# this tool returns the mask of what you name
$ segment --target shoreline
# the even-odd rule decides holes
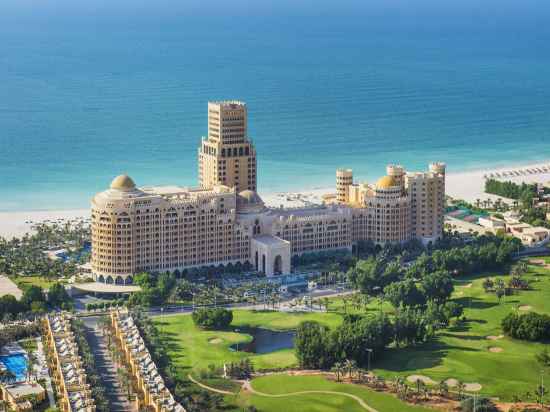
[[[462,199],[474,204],[477,199],[482,200],[488,199],[497,200],[498,196],[484,193],[484,184],[486,176],[497,173],[501,175],[497,179],[505,181],[509,180],[515,183],[543,183],[550,182],[550,161],[494,168],[487,168],[448,173],[446,179],[446,194],[454,198]],[[72,209],[64,210],[54,209],[56,210],[14,211],[0,212],[0,236],[9,239],[16,237],[21,237],[26,233],[31,232],[33,224],[44,222],[64,223],[72,220],[89,219],[90,209]],[[296,190],[285,192],[259,192],[267,206],[293,208],[313,206],[321,202],[324,194],[335,193],[335,187],[315,187],[305,190]],[[503,172],[517,171],[525,171],[525,174],[510,176],[502,176]],[[525,170],[541,169],[544,167],[549,171],[541,173],[529,173]]]

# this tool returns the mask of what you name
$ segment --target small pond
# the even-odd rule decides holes
[[[242,343],[231,345],[231,349],[253,353],[261,354],[268,353],[284,349],[289,349],[294,347],[294,343],[295,331],[277,331],[260,328],[245,328],[237,330],[240,333],[246,333],[252,336],[253,340],[248,343]]]

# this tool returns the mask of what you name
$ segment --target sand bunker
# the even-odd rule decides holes
[[[470,283],[463,285],[459,285],[459,287],[464,288],[470,288],[472,287],[472,283]]]
[[[219,344],[223,342],[224,341],[220,338],[212,338],[207,341],[211,344]]]
[[[476,392],[481,390],[482,389],[482,385],[478,383],[466,383],[464,386],[465,391]]]
[[[449,388],[454,388],[458,386],[459,381],[457,379],[453,378],[448,378],[450,379],[445,380],[445,382]]]
[[[464,294],[464,292],[463,291],[462,291],[455,292],[455,295],[458,296],[463,296]]]
[[[490,336],[486,336],[486,339],[491,340],[498,340],[503,338],[505,336],[501,335],[496,336],[492,335],[488,335]]]
[[[489,349],[488,350],[493,353],[498,353],[503,352],[503,348],[499,347],[489,347]]]
[[[532,309],[533,308],[529,305],[522,305],[517,308],[521,311],[528,311]]]
[[[407,381],[411,383],[416,383],[417,380],[419,380],[423,382],[424,384],[429,385],[434,385],[437,383],[430,378],[426,376],[420,375],[411,375],[407,377]]]

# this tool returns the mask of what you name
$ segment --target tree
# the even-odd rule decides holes
[[[448,272],[444,271],[436,271],[424,277],[421,283],[421,287],[427,300],[433,300],[439,303],[445,302],[451,295],[454,289],[452,279]]]
[[[348,377],[351,381],[353,375],[357,368],[356,362],[354,360],[346,359],[344,363],[344,368],[347,372],[348,373]]]
[[[48,293],[48,303],[50,307],[55,308],[55,307],[68,308],[70,305],[70,298],[64,286],[60,283],[56,282],[49,288]]]
[[[492,279],[490,278],[485,278],[482,283],[482,287],[484,288],[485,292],[487,292],[493,289],[494,285],[494,283]]]
[[[329,334],[328,328],[314,321],[308,321],[299,323],[294,340],[295,351],[300,367],[308,369],[315,369],[324,368],[330,365],[331,361],[330,351]]]
[[[457,319],[461,317],[463,313],[463,306],[453,301],[448,301],[450,302],[446,302],[443,309],[445,314],[448,319],[456,318]]]
[[[21,298],[21,302],[25,304],[29,308],[33,302],[40,302],[45,303],[46,299],[42,289],[39,286],[32,285],[25,289]]]
[[[535,357],[541,368],[545,369],[550,367],[550,353],[549,353],[547,348],[544,348],[541,352],[535,355]]]
[[[393,325],[395,345],[398,347],[402,344],[409,345],[426,340],[429,336],[425,317],[421,311],[407,307],[399,307],[396,312]]]
[[[201,308],[192,313],[192,318],[195,324],[196,325],[202,328],[209,329],[223,329],[228,327],[231,323],[233,319],[233,315],[231,311],[221,308]]]
[[[495,293],[500,304],[502,298],[505,294],[505,289],[501,287],[498,287],[495,291]]]
[[[424,295],[418,289],[415,282],[410,279],[392,283],[384,288],[384,296],[392,303],[394,307],[405,306],[413,306],[420,305],[425,303]]]
[[[342,374],[344,370],[344,369],[341,362],[335,362],[331,370],[332,370],[332,372],[336,374],[336,378],[338,382],[340,381],[340,377]]]

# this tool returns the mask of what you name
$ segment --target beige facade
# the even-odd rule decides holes
[[[433,163],[425,173],[407,173],[401,166],[389,165],[386,174],[375,185],[354,183],[352,170],[340,169],[336,174],[336,203],[296,209],[267,208],[255,190],[255,153],[246,138],[246,105],[236,102],[209,103],[209,139],[203,140],[199,151],[200,189],[192,189],[175,186],[138,188],[129,176],[123,175],[114,179],[109,189],[96,195],[92,201],[92,271],[97,281],[115,284],[131,284],[133,275],[142,271],[159,272],[181,270],[196,267],[247,264],[268,275],[290,272],[290,256],[312,252],[347,249],[362,241],[372,241],[379,244],[402,243],[416,237],[426,243],[434,241],[442,235],[445,194],[445,164]],[[227,160],[228,146],[241,144],[244,156],[246,146],[253,155],[254,174],[253,185],[236,184],[236,180],[220,179],[217,171],[223,159]],[[241,122],[239,127],[224,129],[225,122]]]
[[[211,188],[217,185],[223,185],[236,188],[237,192],[245,190],[256,191],[256,154],[255,149],[247,134],[247,109],[246,104],[236,101],[226,101],[222,102],[208,102],[208,136],[202,140],[198,153],[199,165],[199,185],[203,188]]]
[[[58,398],[58,405],[61,412],[93,412],[97,409],[91,394],[91,388],[86,375],[76,342],[74,334],[71,329],[71,315],[66,313],[49,314],[44,320],[46,333],[45,333],[48,364],[50,369]]]
[[[155,364],[132,317],[126,312],[112,311],[110,315],[112,337],[121,355],[122,362],[130,373],[130,381],[132,389],[137,395],[136,400],[135,410],[145,410],[153,412],[186,412],[185,408],[176,401],[159,373]]]

